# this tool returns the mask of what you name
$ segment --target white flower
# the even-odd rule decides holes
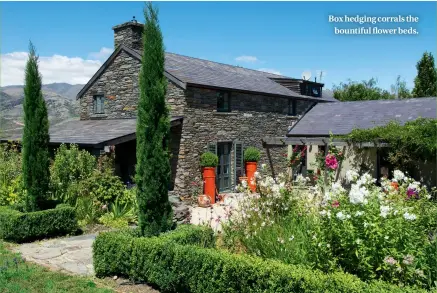
[[[384,239],[387,240],[389,239],[389,236],[385,236]]]
[[[289,239],[289,241],[295,240],[293,239],[295,238],[293,234]]]
[[[338,195],[338,194],[343,192],[346,190],[342,187],[341,183],[337,182],[336,182],[332,183],[332,184],[331,188],[334,194]]]
[[[355,214],[356,217],[358,217],[364,214],[364,212],[362,211],[357,211]]]
[[[262,228],[263,227],[267,224],[263,221],[262,223],[261,223]]]
[[[326,216],[327,215],[327,211],[325,210],[323,210],[318,213],[322,216]]]
[[[358,238],[357,237],[356,242],[358,245],[362,243],[362,240]]]
[[[405,174],[403,172],[399,170],[395,170],[393,174],[395,180],[396,179],[398,181],[403,181],[405,178]]]
[[[323,199],[325,202],[331,200],[331,196],[329,192],[325,191],[323,198]]]
[[[325,246],[328,248],[330,248],[330,244],[329,243]]]
[[[349,193],[350,202],[353,204],[362,204],[366,202],[365,199],[369,192],[366,187],[362,186],[361,187],[357,184],[353,184]]]
[[[391,209],[389,206],[385,206],[381,205],[380,208],[380,216],[384,218],[386,218],[389,213]]]
[[[410,183],[408,187],[408,189],[418,190],[420,185],[420,183],[418,182],[412,182],[414,183]]]
[[[352,182],[356,180],[359,176],[358,172],[356,170],[352,169],[346,172],[346,178],[347,182]]]
[[[343,220],[346,218],[346,215],[342,212],[341,211],[337,213],[336,216],[338,219]]]
[[[247,181],[246,180],[242,180],[242,182],[241,182],[243,187],[246,188],[247,186]]]
[[[260,178],[260,174],[257,170],[254,174],[255,179],[256,178]]]
[[[351,217],[348,213],[346,216],[347,219],[350,219]]]
[[[262,164],[261,166],[262,170],[265,170],[266,168],[266,164]]]
[[[376,182],[376,178],[375,180],[369,173],[365,173],[357,180],[356,184],[360,186],[365,185],[367,185]]]
[[[405,212],[403,216],[406,220],[415,220],[417,218],[416,215],[408,213],[409,212]]]

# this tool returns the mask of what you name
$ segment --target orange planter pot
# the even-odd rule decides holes
[[[210,199],[210,203],[213,204],[215,203],[215,199],[216,181],[215,167],[204,167],[203,170],[204,191],[205,196],[207,194]]]
[[[254,192],[256,191],[255,174],[256,170],[257,172],[257,162],[246,162],[246,174],[248,182],[249,187],[253,193]]]

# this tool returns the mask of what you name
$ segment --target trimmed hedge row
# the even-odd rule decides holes
[[[78,226],[75,211],[73,207],[60,206],[59,208],[27,213],[23,213],[7,207],[0,207],[0,239],[19,243],[29,241],[55,236],[61,236],[76,232],[78,230]]]
[[[204,244],[208,247],[214,246],[214,241],[202,243],[198,242],[199,237],[186,237],[186,233],[201,234],[207,230],[195,230],[195,232],[180,232],[176,231],[166,235],[152,238],[134,237],[132,233],[116,232],[100,233],[93,245],[93,253],[95,272],[98,277],[112,276],[116,275],[128,277],[134,280],[144,281],[157,286],[164,292],[220,293],[225,292],[352,292],[427,292],[421,289],[403,288],[382,282],[365,283],[353,275],[342,273],[325,274],[319,271],[282,263],[274,260],[264,260],[249,255],[233,254],[223,250],[202,247],[198,244]]]

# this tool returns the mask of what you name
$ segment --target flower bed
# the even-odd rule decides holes
[[[93,247],[93,253],[96,275],[100,277],[117,275],[140,281],[145,281],[156,286],[164,292],[218,293],[225,292],[352,292],[427,292],[423,290],[405,287],[401,288],[381,282],[374,282],[366,283],[351,275],[339,272],[330,274],[325,274],[320,271],[282,263],[277,261],[267,260],[243,254],[233,254],[223,250],[211,248],[213,241],[199,242],[199,239],[213,239],[209,237],[205,238],[201,235],[211,235],[205,228],[197,227],[185,227],[185,231],[176,231],[167,233],[162,236],[149,238],[137,237],[131,232],[115,232],[103,233],[98,236]],[[187,233],[193,235],[187,238]]]
[[[401,286],[409,285],[428,289],[437,287],[437,205],[432,199],[428,189],[397,169],[393,179],[382,178],[380,187],[368,173],[361,175],[351,169],[347,174],[349,188],[345,188],[340,182],[328,182],[333,177],[327,176],[327,182],[305,190],[301,188],[308,181],[301,178],[291,183],[285,175],[279,174],[277,178],[258,176],[259,194],[247,196],[223,227],[223,243],[228,250],[239,253],[243,252],[266,259],[275,259],[286,263],[318,269],[328,273],[341,271],[356,275],[363,281],[383,280]]]
[[[19,242],[25,242],[55,236],[63,236],[77,231],[78,227],[74,208],[65,206],[65,205],[57,208],[34,212],[24,213],[12,209],[8,207],[0,207],[0,238],[8,241]]]

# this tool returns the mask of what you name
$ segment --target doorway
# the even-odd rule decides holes
[[[230,168],[231,162],[231,152],[232,142],[218,142],[217,145],[217,154],[218,158],[217,175],[217,183],[218,191],[221,192],[231,189],[231,172]]]

